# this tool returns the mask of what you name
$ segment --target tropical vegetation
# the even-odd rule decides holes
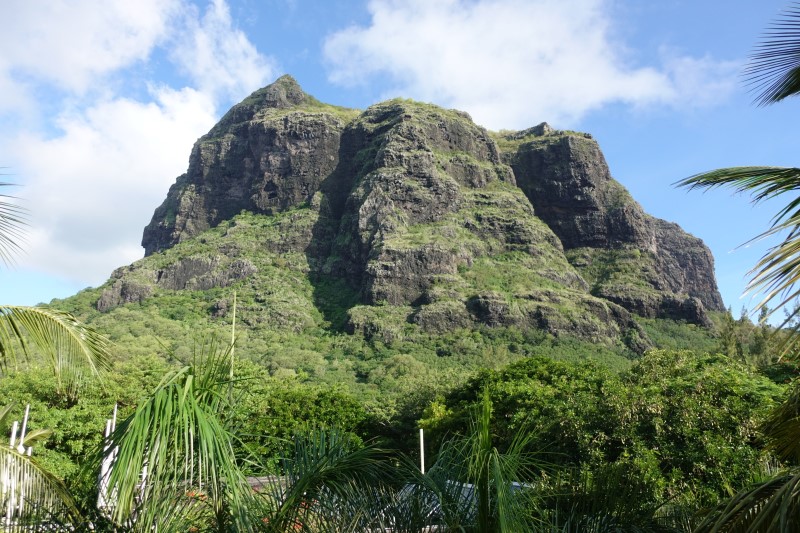
[[[32,358],[36,354],[52,372],[55,379],[54,393],[64,399],[74,400],[87,373],[97,374],[109,366],[108,344],[105,338],[94,330],[81,324],[70,314],[57,310],[35,307],[0,305],[0,371],[7,371],[10,366],[16,367],[22,357]],[[18,438],[13,430],[10,446],[0,446],[0,503],[4,509],[3,524],[6,528],[28,519],[51,522],[51,516],[68,517],[75,514],[75,504],[60,480],[29,457],[31,444],[47,435],[47,431],[42,429],[25,433],[24,422]],[[20,248],[18,243],[25,221],[23,209],[11,201],[8,195],[0,194],[0,258],[7,264],[13,260],[13,256]],[[5,425],[10,419],[13,403],[0,407],[0,425]],[[0,183],[0,187],[8,187],[8,183]]]
[[[693,188],[733,187],[738,192],[752,193],[754,202],[788,198],[788,203],[774,216],[771,227],[756,238],[776,237],[781,241],[770,248],[753,269],[749,289],[763,293],[763,298],[756,308],[762,310],[762,321],[770,316],[767,305],[777,308],[790,307],[782,326],[789,331],[782,344],[782,354],[796,361],[800,344],[800,307],[796,303],[800,296],[800,199],[797,194],[800,183],[800,168],[756,166],[725,168],[692,176],[679,184]],[[770,415],[762,427],[767,448],[786,464],[787,468],[743,491],[708,515],[701,526],[711,531],[791,531],[800,520],[800,493],[797,489],[800,464],[800,411],[798,407],[800,380],[795,378],[785,399]],[[760,106],[775,103],[800,93],[800,7],[794,4],[788,7],[768,31],[762,43],[758,45],[744,74],[756,93],[756,101]]]
[[[219,341],[235,323],[237,303],[227,295],[238,287],[217,287],[194,299],[175,291],[154,304],[144,301],[123,305],[105,315],[86,310],[99,294],[90,290],[50,307],[0,306],[0,431],[29,404],[32,415],[22,448],[0,446],[0,531],[288,531],[653,532],[793,531],[800,519],[800,373],[796,356],[800,338],[800,308],[791,306],[782,329],[767,324],[770,313],[798,299],[800,199],[792,198],[765,234],[784,238],[754,268],[752,287],[766,291],[754,324],[745,310],[737,320],[730,311],[714,315],[711,330],[674,320],[638,319],[637,325],[659,347],[639,356],[625,347],[521,331],[511,327],[427,334],[387,318],[391,308],[359,309],[349,287],[328,278],[306,283],[297,275],[304,259],[290,255],[271,257],[274,286],[245,298],[239,317],[255,330],[270,318],[286,324],[268,344],[241,331],[237,340]],[[756,53],[746,73],[759,91],[758,103],[774,103],[800,91],[800,8],[792,7]],[[797,191],[800,169],[749,167],[706,172],[681,182],[688,187],[730,186],[753,194],[757,202]],[[194,252],[228,233],[241,235],[256,225],[262,235],[282,236],[265,226],[302,222],[302,210],[267,220],[247,214],[177,247],[175,253]],[[7,264],[20,249],[25,214],[9,197],[0,195],[0,258]],[[486,286],[507,283],[514,272],[488,268],[477,272]],[[365,319],[363,331],[344,332],[343,306]],[[248,315],[249,298],[268,303],[275,317]],[[131,330],[155,330],[164,343],[138,341]],[[311,293],[319,308],[305,308],[293,295]],[[88,327],[60,308],[83,313],[95,327]],[[419,454],[418,428],[424,429],[426,460]],[[101,428],[113,411],[117,417],[104,438]],[[226,318],[218,324],[207,321],[209,310]],[[10,492],[12,477],[26,493]],[[113,347],[98,329],[119,342]]]

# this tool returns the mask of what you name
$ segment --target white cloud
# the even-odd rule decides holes
[[[81,93],[89,89],[98,77],[147,57],[155,45],[166,36],[171,18],[180,10],[181,0],[105,0],[100,4],[94,0],[7,0],[3,7],[3,29],[0,33],[0,47],[3,51],[0,61],[0,77],[12,78],[28,76],[56,84],[62,89]]]
[[[215,106],[207,96],[192,89],[175,90],[160,88],[154,91],[154,101],[145,103],[121,98],[97,104],[81,113],[62,117],[59,121],[63,134],[50,140],[31,133],[19,136],[11,147],[18,160],[14,171],[26,177],[26,185],[20,194],[29,200],[34,231],[27,246],[29,252],[23,263],[76,279],[101,282],[115,267],[142,256],[139,244],[142,230],[153,210],[163,199],[169,186],[186,169],[190,148],[199,136],[215,123]]]
[[[242,31],[234,28],[229,9],[224,0],[213,0],[203,18],[192,17],[187,20],[187,31],[178,36],[177,45],[172,51],[172,57],[200,89],[207,92],[236,99],[240,99],[262,85],[265,80],[274,76],[275,68],[274,62],[260,54]]]
[[[663,49],[661,53],[664,66],[671,82],[671,103],[676,106],[685,107],[705,107],[713,105],[725,100],[735,92],[741,67],[740,63],[735,61],[718,61],[708,56],[700,57],[694,57],[682,56],[669,49]]]
[[[243,33],[235,28],[224,0],[212,0],[203,13],[187,0],[111,0],[98,3],[93,0],[56,0],[52,2],[12,0],[13,6],[4,9],[4,30],[0,34],[0,87],[6,103],[0,102],[0,165],[10,167],[12,178],[25,186],[18,193],[29,201],[32,228],[19,266],[94,285],[102,283],[113,269],[142,256],[140,241],[143,228],[177,176],[185,172],[192,144],[214,124],[220,108],[264,85],[274,74],[273,61],[259,53]],[[189,76],[190,87],[170,86],[158,78],[161,67],[149,61],[159,52]],[[19,120],[29,110],[36,120]]]
[[[613,101],[639,106],[652,104],[681,105],[685,102],[697,102],[709,79],[728,70],[707,59],[672,57],[665,68],[636,67],[626,62],[628,52],[612,38],[613,26],[608,14],[608,0],[442,0],[435,2],[423,0],[372,0],[369,5],[371,24],[367,27],[353,26],[329,36],[325,43],[325,55],[330,63],[330,80],[344,85],[361,84],[377,76],[387,76],[396,83],[396,93],[469,111],[477,122],[493,128],[521,128],[546,120],[561,125],[572,125],[588,112]]]

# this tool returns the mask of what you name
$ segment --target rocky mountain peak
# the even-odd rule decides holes
[[[282,76],[270,85],[260,90],[254,92],[246,101],[255,105],[274,108],[288,108],[302,104],[308,97],[294,78],[288,74]]]
[[[713,272],[713,258],[702,242],[673,224],[648,216],[613,177],[596,141],[588,134],[557,130],[545,123],[517,132],[492,133],[476,125],[466,113],[401,99],[376,104],[362,112],[321,103],[303,91],[294,79],[286,75],[234,106],[193,148],[187,173],[179,177],[144,232],[143,245],[148,256],[194,238],[244,212],[271,218],[286,212],[294,222],[277,238],[267,238],[259,244],[271,254],[303,254],[302,275],[321,283],[344,283],[359,296],[348,314],[349,329],[371,335],[388,327],[375,306],[392,306],[402,321],[431,332],[484,325],[544,330],[554,334],[625,343],[639,352],[649,341],[630,316],[671,317],[708,325],[706,309],[723,309]],[[263,268],[231,244],[210,259],[188,258],[149,272],[122,271],[102,299],[103,310],[152,293],[157,287],[212,287],[240,283]]]

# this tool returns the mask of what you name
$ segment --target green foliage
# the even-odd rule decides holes
[[[217,350],[212,343],[199,349],[196,364],[182,367],[166,375],[153,392],[139,404],[131,415],[121,421],[111,436],[108,447],[93,456],[91,463],[96,473],[103,459],[111,458],[106,494],[113,495],[114,504],[109,511],[111,520],[121,525],[135,519],[133,528],[137,531],[189,529],[195,522],[216,531],[247,530],[251,522],[246,510],[251,505],[252,495],[234,454],[233,435],[225,424],[230,408],[226,400],[231,372],[231,355],[228,350]]]
[[[603,439],[603,435],[611,434],[614,423],[614,407],[607,402],[623,402],[627,392],[618,376],[595,362],[591,361],[572,363],[537,356],[522,360],[498,371],[484,370],[449,396],[448,403],[454,414],[446,420],[422,420],[423,427],[433,429],[441,435],[456,431],[461,432],[469,412],[469,406],[476,402],[480,391],[484,389],[488,390],[495,410],[506,415],[496,420],[493,428],[501,448],[509,443],[510,436],[524,429],[536,434],[531,444],[534,449],[553,453],[562,463],[590,460],[597,439]]]
[[[627,378],[638,392],[632,422],[628,427],[628,436],[642,440],[645,446],[658,451],[662,469],[672,478],[671,496],[677,496],[678,492],[693,493],[700,502],[712,502],[719,496],[732,493],[760,470],[761,453],[757,446],[758,426],[781,397],[781,389],[764,378],[753,374],[743,366],[722,355],[699,355],[688,352],[655,351],[649,354],[631,369]]]
[[[56,393],[56,379],[48,368],[35,366],[20,372],[9,374],[0,381],[0,397],[14,406],[8,420],[20,420],[26,405],[31,405],[29,428],[34,429],[49,429],[52,433],[44,442],[35,446],[34,453],[38,464],[58,478],[64,481],[76,497],[81,500],[94,497],[93,481],[81,479],[80,468],[87,454],[93,450],[101,440],[106,418],[110,417],[115,404],[119,405],[120,416],[126,416],[132,409],[160,380],[167,368],[163,360],[151,357],[132,363],[117,363],[107,374],[107,379],[101,384],[96,379],[85,383],[81,393],[75,399],[68,399]],[[10,428],[0,423],[0,434],[7,435]]]
[[[797,497],[800,493],[800,471],[793,469],[779,474],[763,482],[755,484],[740,492],[734,497],[706,513],[704,519],[695,530],[698,533],[739,532],[748,533],[771,532],[790,532],[795,530],[800,520],[800,502]]]
[[[230,417],[230,423],[238,435],[236,443],[237,454],[241,459],[249,458],[250,465],[245,468],[255,475],[262,475],[268,472],[277,473],[281,458],[286,457],[293,447],[293,437],[311,427],[334,427],[344,434],[352,436],[353,442],[360,442],[361,426],[368,416],[363,405],[340,387],[329,387],[303,383],[295,379],[277,379],[270,377],[262,368],[243,362],[237,366],[236,402]]]
[[[479,390],[488,389],[497,412],[506,414],[495,419],[493,429],[501,449],[510,444],[510,435],[524,428],[532,433],[530,449],[547,452],[554,463],[575,466],[588,473],[620,464],[633,474],[631,481],[645,503],[656,506],[675,498],[704,503],[713,502],[744,484],[761,468],[761,453],[756,444],[758,424],[779,397],[782,389],[721,355],[700,355],[684,351],[652,351],[636,362],[631,369],[618,376],[593,362],[569,363],[537,357],[517,362],[500,371],[485,371],[449,395],[445,401],[432,404],[421,422],[441,438],[448,433],[464,431],[468,410],[479,400]]]
[[[490,135],[497,145],[501,152],[507,153],[516,152],[521,146],[531,143],[552,143],[559,142],[567,136],[582,139],[586,139],[588,134],[570,130],[554,130],[543,135],[531,132],[531,130],[515,131],[502,130],[498,132],[489,131]]]
[[[386,493],[393,476],[386,451],[372,445],[362,446],[353,442],[349,435],[334,429],[317,429],[298,433],[295,437],[292,449],[281,463],[282,478],[272,478],[260,488],[261,505],[249,511],[257,510],[265,531],[279,533],[290,531],[327,532],[383,530],[386,524],[381,522],[385,504],[379,497]]]
[[[517,431],[503,449],[497,447],[492,429],[493,407],[488,391],[484,391],[468,415],[468,427],[465,432],[450,436],[440,447],[434,463],[425,474],[415,473],[407,486],[407,504],[393,510],[399,515],[397,521],[405,526],[400,531],[417,531],[428,523],[423,521],[412,525],[407,523],[427,517],[432,511],[431,502],[438,502],[443,523],[447,531],[505,532],[510,531],[530,531],[533,524],[532,511],[536,504],[534,486],[540,482],[545,466],[537,455],[527,452],[532,435],[525,431]]]
[[[604,289],[611,288],[615,293],[619,291],[618,287],[624,287],[648,294],[658,294],[653,288],[653,281],[659,278],[655,268],[655,257],[651,253],[634,248],[601,249],[597,248],[576,248],[565,252],[570,263],[575,266],[584,278],[590,285],[592,294],[602,293]]]
[[[95,374],[108,368],[110,355],[108,340],[94,329],[81,324],[70,314],[59,310],[40,307],[10,306],[0,306],[0,370],[5,369],[10,363],[15,364],[19,358],[18,352],[30,356],[32,347],[43,357],[56,377],[56,392],[74,398],[82,382],[87,375]]]
[[[636,317],[636,321],[640,325],[654,345],[662,349],[671,350],[689,350],[699,352],[713,352],[718,351],[719,343],[709,330],[698,325],[669,319],[649,319]],[[715,313],[711,313],[712,319]]]

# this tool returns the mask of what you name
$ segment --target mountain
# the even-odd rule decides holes
[[[111,331],[133,353],[153,345],[149,338],[161,336],[180,349],[189,335],[217,331],[230,324],[234,289],[245,341],[240,343],[251,358],[280,370],[304,366],[284,353],[299,350],[310,362],[304,374],[331,374],[367,384],[443,365],[456,370],[520,357],[533,345],[570,339],[632,358],[654,344],[641,324],[666,318],[709,328],[708,311],[724,310],[714,277],[712,255],[702,242],[671,223],[649,216],[612,177],[598,145],[588,134],[554,130],[545,123],[521,132],[491,132],[474,124],[466,113],[401,99],[376,104],[363,112],[324,104],[304,92],[292,77],[284,76],[233,107],[192,149],[187,173],[178,178],[143,233],[144,259],[116,270],[106,284],[57,303]],[[439,360],[456,354],[451,364]]]

